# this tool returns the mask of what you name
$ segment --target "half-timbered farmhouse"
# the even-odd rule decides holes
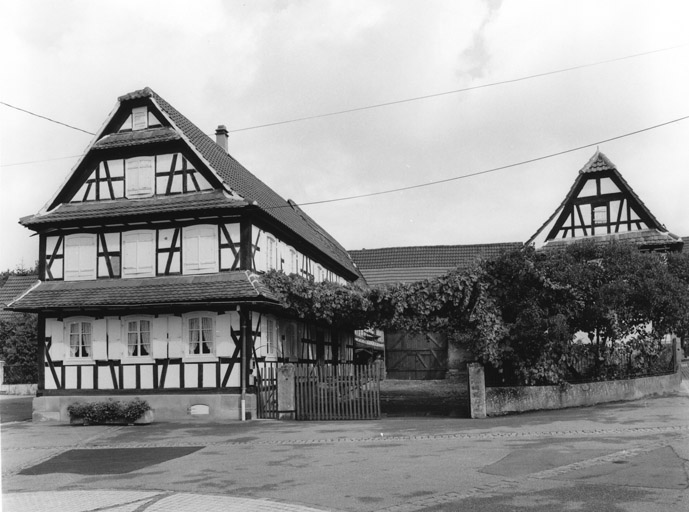
[[[597,151],[580,171],[571,188],[558,208],[527,242],[542,250],[557,249],[582,240],[592,240],[596,243],[618,242],[636,244],[640,250],[668,252],[673,251],[682,251],[684,243],[682,238],[669,232],[657,219],[625,180],[612,162],[601,151]]]
[[[256,412],[255,383],[264,368],[287,361],[316,362],[352,361],[354,335],[290,319],[261,280],[261,272],[274,269],[344,284],[360,277],[347,252],[293,202],[282,198],[227,153],[228,131],[220,125],[213,140],[148,87],[120,97],[117,104],[63,185],[41,211],[19,221],[40,236],[39,283],[9,306],[12,310],[38,313],[41,360],[38,395],[34,402],[34,419],[66,420],[69,403],[132,395],[147,399],[154,409],[156,418],[171,419],[199,413],[210,419],[236,419]]]

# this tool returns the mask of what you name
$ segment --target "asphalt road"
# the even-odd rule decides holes
[[[6,396],[0,396],[0,423],[8,423],[18,421],[30,421],[32,416],[32,396]]]
[[[286,511],[322,510],[362,512],[500,511],[567,511],[686,512],[689,508],[689,391],[685,383],[682,392],[672,396],[586,408],[534,413],[482,420],[459,418],[390,418],[377,421],[333,422],[282,422],[267,420],[210,425],[192,422],[131,427],[82,427],[24,422],[2,423],[2,482],[4,510],[81,512],[98,509],[117,511],[198,510]]]

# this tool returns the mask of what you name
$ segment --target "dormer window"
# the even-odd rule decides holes
[[[130,198],[145,197],[149,197],[153,195],[154,191],[154,157],[137,157],[126,160],[125,173],[126,193],[126,197]]]
[[[127,118],[119,129],[120,132],[125,131],[132,131],[141,130],[157,126],[161,126],[160,122],[153,112],[149,111],[147,106],[137,107],[132,109],[132,113]]]
[[[132,109],[132,130],[140,130],[148,128],[148,110],[146,106]]]

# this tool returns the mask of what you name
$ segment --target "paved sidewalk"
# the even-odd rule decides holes
[[[45,423],[15,422],[1,426],[3,512],[65,511],[70,512],[105,511],[118,512],[198,511],[289,512],[294,511],[423,512],[454,510],[488,512],[527,509],[546,512],[561,510],[611,510],[631,512],[685,512],[689,507],[689,387],[684,381],[681,393],[671,396],[584,408],[532,413],[480,420],[429,417],[391,418],[374,421],[330,422],[283,422],[268,420],[206,424],[193,421],[133,427],[105,426],[81,427]]]

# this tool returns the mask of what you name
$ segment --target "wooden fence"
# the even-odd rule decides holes
[[[295,378],[296,420],[339,420],[378,419],[380,415],[380,366],[376,364],[364,366],[350,364],[328,365],[311,365],[302,364],[296,365]]]

